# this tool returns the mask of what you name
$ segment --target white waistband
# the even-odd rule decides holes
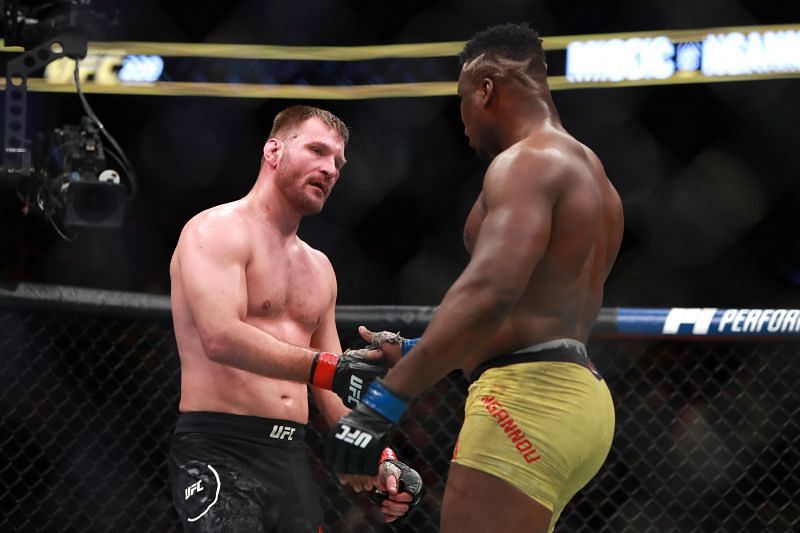
[[[563,348],[576,350],[583,355],[588,356],[586,348],[584,344],[578,340],[567,338],[560,338],[532,345],[513,352],[514,354],[523,353],[533,353],[545,350]]]

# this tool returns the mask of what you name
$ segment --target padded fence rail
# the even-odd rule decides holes
[[[800,530],[800,310],[707,309],[604,309],[589,345],[591,356],[608,381],[616,404],[617,428],[612,452],[599,475],[569,504],[557,532],[783,532]],[[0,532],[165,532],[180,531],[169,499],[166,462],[169,435],[177,415],[179,367],[166,297],[22,284],[0,290]],[[327,522],[334,531],[436,531],[449,460],[461,420],[467,382],[455,372],[413,402],[392,440],[401,457],[421,472],[427,486],[422,504],[398,527],[384,527],[370,499],[340,488],[321,459],[325,426],[321,416],[312,410],[308,443]],[[420,333],[434,310],[430,307],[339,307],[339,329],[344,345],[357,346],[355,325],[399,331],[411,337]]]

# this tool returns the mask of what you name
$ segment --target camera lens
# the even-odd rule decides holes
[[[117,195],[113,188],[101,183],[95,184],[84,184],[75,191],[72,198],[75,214],[89,222],[98,222],[106,219],[113,215],[117,208]]]

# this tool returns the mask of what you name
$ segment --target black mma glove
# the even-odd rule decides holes
[[[393,450],[389,448],[385,448],[381,454],[379,461],[379,470],[382,468],[387,468],[387,465],[393,465],[399,472],[396,476],[399,482],[398,487],[398,493],[407,492],[413,497],[412,501],[408,503],[409,510],[418,504],[422,497],[423,485],[421,477],[417,471],[397,459],[396,455]],[[372,499],[379,504],[389,497],[389,493],[376,489],[371,494]]]
[[[337,473],[372,475],[376,474],[379,456],[388,438],[388,433],[393,423],[362,403],[359,403],[350,413],[342,418],[328,435],[326,449],[326,459],[334,468]]]
[[[355,407],[361,400],[362,391],[366,389],[374,379],[384,376],[388,369],[375,361],[370,361],[351,354],[358,354],[358,352],[348,351],[340,356],[330,352],[316,352],[311,367],[309,381],[312,385],[335,392],[342,400],[347,407]]]
[[[326,446],[326,459],[334,468],[337,473],[372,475],[376,474],[379,456],[385,445],[390,430],[403,413],[408,402],[385,387],[381,379],[377,378],[369,387],[361,402],[347,415],[342,418],[328,435]]]

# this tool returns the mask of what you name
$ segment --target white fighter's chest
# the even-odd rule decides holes
[[[264,253],[255,255],[248,266],[246,271],[248,291],[248,315],[269,318],[288,318],[311,330],[316,329],[332,298],[331,287],[323,269],[308,256],[288,255],[274,256]]]

